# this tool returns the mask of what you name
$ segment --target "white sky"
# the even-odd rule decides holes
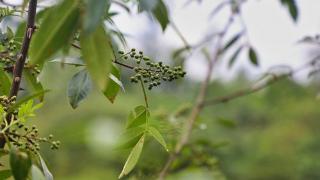
[[[265,71],[275,65],[282,64],[286,64],[294,67],[304,63],[310,59],[310,51],[314,52],[316,48],[309,45],[305,45],[297,44],[297,41],[307,35],[314,35],[320,32],[320,13],[319,9],[320,5],[320,0],[297,0],[300,13],[298,23],[293,23],[287,10],[281,5],[279,0],[248,0],[242,10],[243,16],[248,29],[250,41],[257,50],[260,58],[260,68],[255,68],[248,62],[246,53],[242,54],[231,71],[226,68],[226,58],[216,70],[215,78],[228,79],[234,75],[237,70],[244,68],[253,76]],[[184,46],[181,41],[170,26],[163,35],[161,31],[160,26],[149,18],[144,14],[129,13],[124,12],[121,8],[114,6],[113,9],[121,12],[120,15],[116,16],[115,21],[121,31],[131,36],[128,39],[129,45],[144,49],[146,54],[155,52],[157,59],[170,58],[168,50]],[[184,5],[187,0],[165,0],[170,7],[170,13],[173,20],[191,45],[203,39],[206,35],[213,32],[222,25],[227,16],[228,8],[218,16],[210,20],[207,18],[211,11],[221,0],[205,0],[200,4],[194,2],[185,7]],[[186,67],[189,77],[198,80],[202,79],[206,71],[206,65],[203,58],[197,52],[188,59]],[[17,0],[10,0],[10,2],[20,2]]]

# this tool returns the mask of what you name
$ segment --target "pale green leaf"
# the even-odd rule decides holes
[[[53,176],[51,172],[49,170],[45,162],[39,153],[40,162],[43,172],[45,176],[45,179],[48,180],[53,180]]]
[[[149,134],[155,138],[165,149],[167,151],[169,151],[167,147],[166,143],[163,137],[159,131],[155,128],[151,126],[149,126],[148,129]]]
[[[99,26],[94,32],[87,36],[86,36],[82,33],[80,37],[81,50],[84,60],[87,64],[87,68],[92,78],[92,79],[100,89],[100,90],[104,91],[106,88],[108,78],[105,76],[109,74],[111,67],[112,58],[114,57],[112,48],[105,30],[102,26]]]
[[[32,180],[46,180],[43,174],[39,168],[37,166],[33,165],[32,164],[31,171],[31,176]]]
[[[24,152],[16,150],[17,149],[11,149],[10,154],[10,166],[12,171],[13,177],[14,175],[15,180],[26,180],[31,166],[32,165],[31,160],[28,154]]]
[[[130,173],[137,163],[141,154],[143,148],[145,137],[146,136],[142,136],[138,142],[132,150],[129,155],[121,173],[120,172],[119,178],[121,178],[126,175]]]
[[[119,79],[120,79],[120,72],[118,68],[113,65],[112,68],[111,72],[109,76],[109,79],[107,88],[103,91],[104,95],[109,99],[111,103],[113,103],[121,87],[122,88],[123,88],[123,84],[122,83]]]

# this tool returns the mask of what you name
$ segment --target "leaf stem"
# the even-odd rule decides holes
[[[148,99],[146,93],[145,87],[143,82],[144,81],[140,80],[141,86],[143,91],[144,99],[146,107],[147,108],[149,108]]]

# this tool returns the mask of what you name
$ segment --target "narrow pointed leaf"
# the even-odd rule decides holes
[[[166,143],[163,137],[159,131],[155,128],[151,126],[149,128],[148,126],[148,131],[150,135],[154,137],[165,149],[167,151],[169,151],[167,147]]]
[[[130,173],[137,163],[141,154],[143,148],[145,137],[146,136],[142,136],[138,142],[135,146],[130,153],[124,166],[122,171],[119,176],[119,179],[126,175]]]
[[[111,68],[111,64],[113,56],[113,51],[109,41],[110,40],[107,35],[106,32],[102,26],[99,26],[94,32],[87,36],[86,37],[83,33],[80,38],[81,50],[84,60],[87,64],[87,68],[92,78],[92,79],[100,89],[100,90],[104,91],[106,89],[107,83],[108,78],[105,76],[109,74]]]
[[[237,58],[241,52],[243,47],[239,47],[234,53],[231,57],[228,63],[228,67],[231,68],[235,62]]]
[[[243,33],[242,32],[237,34],[233,37],[233,38],[228,41],[224,47],[221,52],[225,52],[226,51],[233,45],[241,38]]]
[[[37,166],[33,165],[32,164],[31,171],[31,176],[32,180],[46,180],[43,174],[39,168]]]
[[[154,8],[152,12],[154,17],[157,19],[161,26],[163,31],[165,31],[166,28],[169,23],[168,9],[167,8],[165,4],[162,0],[158,0],[157,6]]]
[[[43,91],[44,90],[42,84],[37,80],[37,76],[31,74],[30,70],[24,70],[23,72],[23,76],[27,85],[28,89],[28,91],[32,93],[37,92]],[[43,102],[44,96],[39,96],[39,100]]]

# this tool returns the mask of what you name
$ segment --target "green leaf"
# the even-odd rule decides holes
[[[160,24],[162,28],[163,32],[165,30],[169,22],[168,11],[168,10],[165,4],[162,0],[139,0],[139,4],[138,11],[141,12],[145,11],[152,14],[157,20]]]
[[[235,62],[235,60],[236,60],[238,56],[241,52],[243,48],[242,46],[238,48],[231,57],[228,64],[228,67],[231,68]]]
[[[35,105],[34,106],[33,101],[32,99],[28,101],[20,106],[19,109],[17,117],[19,121],[23,122],[22,123],[26,122],[27,119],[35,116],[34,112],[41,107],[42,107],[43,104],[41,103]]]
[[[83,57],[87,65],[87,68],[92,78],[92,79],[100,89],[100,90],[104,91],[106,89],[107,81],[106,75],[109,74],[111,68],[111,64],[113,56],[113,51],[107,35],[103,27],[104,26],[99,26],[94,32],[87,36],[86,37],[83,33],[80,37],[81,50]]]
[[[22,105],[24,103],[28,102],[28,101],[33,99],[39,97],[43,96],[45,93],[49,92],[49,90],[44,90],[42,91],[36,92],[28,96],[22,98],[17,101],[14,105],[10,107],[10,112],[15,109]]]
[[[8,95],[10,91],[11,83],[9,76],[1,69],[0,70],[0,95]]]
[[[51,172],[49,170],[45,162],[40,154],[39,153],[40,162],[44,175],[45,175],[45,179],[48,180],[53,180],[53,176]]]
[[[57,52],[69,42],[78,26],[80,12],[78,6],[79,1],[71,0],[66,0],[52,9],[50,11],[44,19],[39,29],[35,34],[31,44],[30,50],[30,54],[31,64],[38,64],[42,65],[49,58]]]
[[[109,3],[110,3],[109,0],[85,0],[85,4],[83,20],[83,29],[84,33],[89,34],[93,32],[101,22],[103,19],[104,15]]]
[[[163,31],[165,31],[166,28],[169,23],[168,11],[166,6],[162,0],[158,0],[158,4],[157,5],[152,12],[155,18],[157,19],[161,26]]]
[[[236,34],[233,38],[228,41],[224,47],[221,52],[225,52],[227,50],[234,44],[242,37],[243,32],[239,32],[241,33]]]
[[[158,3],[158,0],[139,0],[139,4],[138,9],[139,12],[147,11],[151,11],[154,10]]]
[[[68,86],[67,95],[68,93],[69,102],[72,107],[74,109],[78,107],[79,102],[86,98],[90,91],[92,86],[91,80],[89,75],[87,71],[85,70],[81,70],[81,71],[75,74],[69,82]]]
[[[144,135],[143,135],[135,146],[130,153],[124,166],[122,171],[119,176],[119,179],[126,175],[130,173],[137,163],[141,154],[143,148],[145,137]]]
[[[37,76],[31,74],[30,70],[24,70],[23,72],[23,76],[25,79],[26,83],[28,87],[28,91],[32,93],[35,92],[39,92],[44,91],[42,84],[37,80]],[[42,94],[42,96],[39,96],[39,100],[42,101],[43,101],[44,97],[43,95],[45,94]]]
[[[31,160],[28,154],[24,152],[16,150],[17,149],[11,149],[10,154],[10,166],[12,171],[13,177],[14,175],[15,180],[26,180],[29,172],[29,170],[32,164]]]
[[[134,111],[131,112],[128,119],[126,127],[128,129],[130,128],[139,126],[146,123],[148,118],[149,118],[150,114],[146,107],[142,106],[139,106],[135,108]]]
[[[5,156],[9,154],[9,151],[4,149],[0,149],[0,157],[1,157]],[[1,107],[2,107],[2,106],[1,105]],[[0,112],[0,114],[1,114],[1,113]]]
[[[11,170],[1,170],[0,173],[0,179],[3,180],[7,179],[12,176],[12,174]]]
[[[145,132],[145,128],[143,127],[136,127],[126,130],[120,137],[119,143],[116,148],[117,149],[125,149],[132,148],[139,140],[144,133]]]
[[[155,128],[151,126],[149,128],[148,126],[148,131],[150,135],[154,137],[165,149],[167,151],[169,151],[167,147],[166,143],[163,137],[159,131]]]
[[[253,65],[258,66],[259,66],[259,63],[257,55],[255,49],[254,50],[251,46],[249,49],[249,55],[250,61]]]
[[[299,13],[298,8],[296,4],[296,1],[294,0],[281,0],[282,4],[287,6],[292,19],[296,22],[298,19],[298,17]]]
[[[217,121],[219,124],[223,126],[228,128],[232,128],[236,127],[236,122],[234,120],[223,118],[218,118]]]
[[[123,84],[122,83],[119,79],[120,79],[120,72],[118,68],[113,65],[112,68],[111,72],[109,76],[109,82],[107,87],[103,92],[105,96],[109,99],[111,103],[113,103],[121,87],[122,88],[123,88]]]
[[[46,180],[43,174],[39,168],[37,166],[33,165],[32,164],[31,170],[31,174],[32,180]]]
[[[57,63],[59,63],[64,64],[78,66],[86,66],[82,59],[77,57],[64,57],[62,58],[54,59],[48,62]]]

